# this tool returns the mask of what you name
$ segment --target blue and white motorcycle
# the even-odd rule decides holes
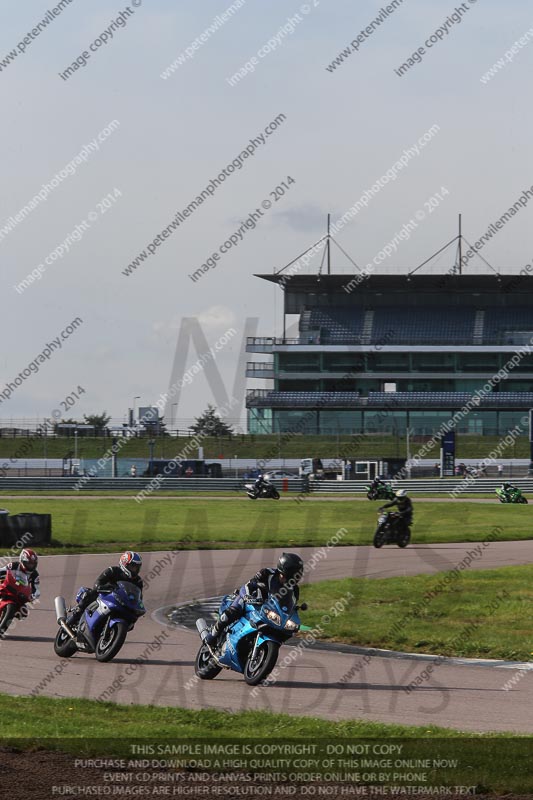
[[[264,602],[248,596],[244,598],[244,615],[228,626],[222,633],[217,643],[211,648],[204,639],[210,630],[204,618],[197,619],[196,626],[203,641],[196,658],[195,672],[198,677],[205,680],[213,679],[225,668],[243,674],[246,683],[253,686],[264,680],[273,670],[277,661],[280,646],[298,632],[301,625],[297,610],[307,610],[307,604],[297,605],[291,591],[286,597],[278,598],[271,596]],[[226,611],[236,595],[225,595],[219,609],[219,615]]]
[[[77,623],[68,618],[68,614],[64,598],[60,596],[55,598],[55,610],[59,629],[54,642],[55,653],[62,658],[68,658],[78,651],[94,654],[98,662],[107,662],[114,658],[123,646],[127,633],[133,629],[137,619],[146,613],[140,588],[129,581],[119,581],[117,585],[106,591],[100,591],[96,600],[88,605]],[[86,589],[82,586],[77,595],[77,602]]]

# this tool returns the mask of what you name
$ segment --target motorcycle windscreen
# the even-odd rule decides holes
[[[126,605],[132,608],[137,608],[142,607],[142,593],[140,588],[136,585],[128,581],[118,581],[116,593],[119,599]]]

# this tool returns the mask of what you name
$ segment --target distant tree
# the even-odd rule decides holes
[[[100,414],[94,414],[84,415],[85,424],[93,425],[95,429],[95,433],[99,433],[103,432],[106,428],[111,418],[112,417],[105,411]]]
[[[216,437],[221,436],[231,436],[234,432],[232,428],[220,419],[214,407],[210,403],[204,413],[195,419],[197,420],[191,429],[196,433],[200,433]]]

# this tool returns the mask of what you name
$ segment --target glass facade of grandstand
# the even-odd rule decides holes
[[[484,395],[475,409],[466,414],[456,427],[458,434],[503,435],[520,423],[533,404],[533,278],[516,276],[507,292],[501,278],[494,275],[408,276],[372,275],[351,291],[346,291],[349,275],[295,276],[284,283],[277,275],[260,275],[264,279],[279,283],[284,295],[284,331],[281,337],[253,337],[248,340],[247,352],[269,354],[269,360],[253,361],[247,364],[247,378],[272,382],[272,388],[248,389],[247,397],[249,431],[255,433],[286,432],[324,434],[382,433],[404,435],[408,427],[414,435],[432,435],[496,375],[502,376]],[[515,354],[520,355],[507,370],[508,363]]]

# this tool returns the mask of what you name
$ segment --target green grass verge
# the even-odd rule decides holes
[[[54,541],[74,552],[94,552],[135,546],[139,549],[168,549],[172,547],[205,548],[292,547],[324,545],[341,527],[346,530],[341,544],[371,544],[377,518],[377,503],[355,501],[335,502],[322,501],[310,502],[237,502],[195,499],[172,502],[154,499],[140,505],[129,499],[99,499],[87,501],[13,499],[6,504],[11,514],[28,511],[52,514],[52,532]],[[413,543],[483,541],[496,527],[499,540],[533,539],[533,506],[510,506],[498,504],[478,504],[459,501],[447,504],[426,502],[417,504],[415,498],[415,523],[413,527]]]
[[[371,753],[395,753],[394,758],[428,759],[433,767],[425,769],[427,785],[475,787],[476,792],[529,791],[533,784],[527,767],[531,756],[531,739],[503,733],[484,734],[464,733],[431,725],[420,727],[355,720],[328,721],[319,718],[273,714],[264,710],[232,713],[213,710],[187,710],[173,707],[125,706],[78,699],[24,698],[0,695],[0,713],[2,720],[2,745],[22,750],[42,748],[68,753],[77,758],[95,756],[132,758],[131,742],[153,743],[155,754],[158,746],[174,745],[179,739],[191,745],[204,740],[219,744],[237,742],[252,748],[258,743],[262,746],[281,742],[302,745],[314,744],[317,749],[312,761],[312,773],[332,772],[331,745],[346,758],[358,759],[347,755],[349,744],[368,748],[368,758],[382,757]],[[301,774],[309,773],[309,767],[293,762],[294,755],[279,772]],[[220,773],[220,755],[201,755],[204,770],[207,764]],[[437,768],[434,759],[456,759],[456,766]],[[391,777],[383,782],[387,785],[414,782],[407,777],[395,780]],[[360,768],[349,769],[336,768],[340,774],[366,770]],[[186,756],[169,756],[186,761]]]
[[[404,436],[369,434],[362,440],[346,435],[335,436],[293,435],[281,433],[281,437],[274,435],[237,434],[231,437],[221,438],[206,437],[202,442],[206,459],[225,458],[250,458],[251,464],[257,459],[265,459],[317,457],[336,457],[341,454],[362,460],[387,457],[406,457],[406,441]],[[10,439],[2,437],[0,441],[0,458],[63,458],[74,453],[74,439],[65,437],[57,438],[24,438]],[[492,448],[498,444],[501,438],[496,436],[460,435],[457,439],[457,458],[486,458]],[[173,458],[190,443],[189,437],[155,437],[154,454],[156,458]],[[78,458],[99,459],[111,446],[111,439],[78,437]],[[120,458],[149,458],[149,437],[128,440],[120,449]],[[529,444],[526,436],[518,437],[509,458],[529,458]],[[411,439],[411,448],[413,452],[431,437],[427,436]],[[433,453],[438,461],[438,446],[434,446]]]
[[[461,735],[460,732],[431,725],[422,727],[386,724],[355,720],[329,721],[313,717],[302,717],[270,713],[262,710],[231,713],[211,709],[198,711],[173,707],[145,706],[139,705],[134,707],[82,699],[29,698],[0,694],[0,716],[2,720],[2,739],[17,738],[61,738],[77,740],[75,747],[80,748],[80,739],[87,739],[86,746],[91,747],[91,739],[114,739],[115,752],[121,752],[121,741],[115,736],[120,729],[120,738],[180,737],[185,738],[205,737],[270,738],[283,730],[283,737],[320,737],[336,739],[346,737],[374,736],[411,737],[433,736],[446,737]]]
[[[533,595],[533,565],[489,570],[461,571],[449,582],[442,581],[447,573],[383,579],[349,579],[304,585],[301,596],[309,605],[309,610],[301,613],[303,623],[313,628],[321,624],[324,630],[318,638],[365,646],[411,652],[433,653],[440,655],[527,661],[532,660],[533,640],[533,623],[530,612]],[[330,618],[329,622],[322,622],[325,614]],[[351,593],[352,600],[342,603]],[[508,676],[502,674],[502,685]]]

